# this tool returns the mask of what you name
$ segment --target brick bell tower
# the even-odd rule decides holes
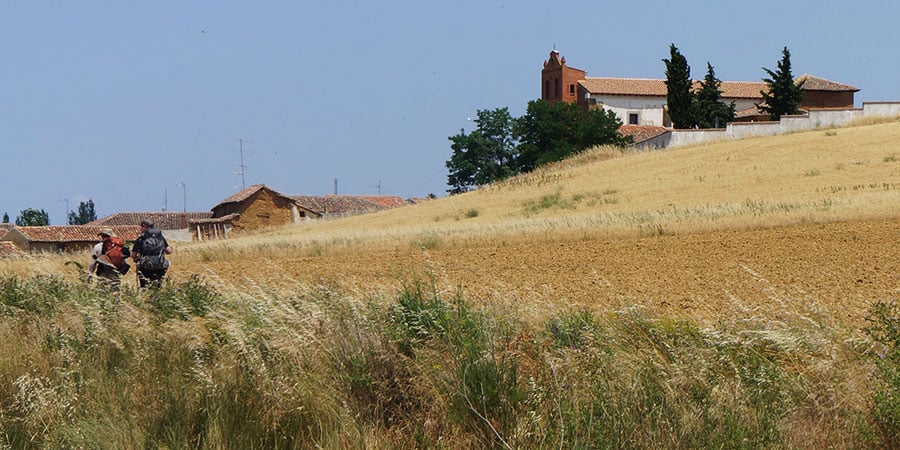
[[[549,59],[543,63],[542,76],[541,99],[550,102],[559,102],[576,103],[578,100],[578,81],[586,79],[586,72],[576,68],[566,66],[566,62],[565,57],[562,57],[558,51],[554,49],[550,53]]]

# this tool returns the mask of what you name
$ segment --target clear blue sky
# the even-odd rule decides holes
[[[447,188],[444,164],[451,154],[447,137],[473,125],[465,119],[480,109],[508,107],[514,116],[523,115],[527,102],[539,97],[541,65],[555,45],[570,65],[587,71],[588,76],[663,78],[669,43],[674,43],[688,59],[694,78],[702,78],[709,60],[722,80],[760,81],[764,67],[775,69],[785,45],[791,51],[794,76],[806,73],[859,87],[855,102],[900,100],[900,25],[900,1],[747,2],[593,1],[564,2],[495,0],[345,2],[192,0],[140,2],[7,0],[0,5],[0,127],[3,151],[0,214],[7,212],[12,222],[24,208],[45,209],[54,224],[64,224],[66,208],[92,198],[99,216],[126,211],[205,211],[241,188],[240,148],[243,141],[244,184],[263,183],[290,196],[332,194],[336,178],[340,194],[398,195],[412,198],[432,193],[442,196]]]

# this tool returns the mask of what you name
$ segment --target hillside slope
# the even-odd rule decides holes
[[[623,154],[606,148],[475,192],[377,214],[301,226],[231,241],[191,245],[175,260],[174,277],[197,272],[236,286],[249,282],[282,285],[294,283],[334,285],[364,295],[384,295],[411,278],[433,277],[439,290],[459,289],[477,301],[527,304],[552,303],[604,310],[638,305],[666,315],[688,316],[707,323],[727,317],[777,317],[787,311],[804,314],[819,311],[858,325],[870,302],[900,297],[900,163],[897,159],[900,123],[893,123],[827,130],[653,152]]]

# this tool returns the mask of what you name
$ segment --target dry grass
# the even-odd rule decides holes
[[[751,228],[854,219],[895,217],[900,203],[900,164],[896,163],[895,143],[900,139],[900,123],[893,121],[886,123],[725,142],[659,151],[641,152],[602,148],[483,189],[410,207],[362,216],[285,228],[236,240],[192,245],[187,253],[237,252],[271,245],[308,249],[360,245],[393,247],[399,241],[426,246],[437,235],[444,242],[466,242],[521,238],[530,239],[536,235],[576,235],[589,230],[592,234],[614,236],[642,234],[653,228],[672,233]]]

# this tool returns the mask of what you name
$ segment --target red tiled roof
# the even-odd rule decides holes
[[[666,79],[614,78],[588,77],[578,82],[590,93],[602,95],[647,96],[665,97],[667,93]],[[722,81],[720,87],[723,99],[755,99],[762,98],[761,91],[768,91],[768,85],[764,82],[728,81]],[[804,75],[795,79],[798,83],[802,80],[806,80],[802,90],[859,91],[855,87],[827,80],[809,75]],[[693,90],[700,90],[700,81],[694,81]]]
[[[615,78],[588,77],[578,83],[588,91],[593,94],[619,95],[640,96],[667,96],[667,88],[665,84],[665,80],[657,79]]]
[[[359,196],[368,201],[378,204],[387,208],[394,208],[408,205],[408,202],[402,198],[398,196]]]
[[[255,184],[257,185],[252,185],[236,193],[221,201],[219,204],[220,205],[228,203],[238,203],[247,199],[253,195],[260,190],[264,188],[269,189],[263,184]]]
[[[621,135],[628,136],[632,136],[633,144],[637,144],[672,131],[664,127],[652,126],[626,125],[622,125],[618,131]]]
[[[116,213],[88,223],[87,226],[111,226],[138,225],[142,220],[146,220],[154,224],[156,228],[164,230],[177,230],[187,228],[190,221],[198,219],[208,218],[212,216],[212,212],[126,212]]]
[[[808,74],[804,74],[794,80],[797,83],[803,82],[802,90],[819,91],[852,92],[856,92],[860,90],[859,88],[813,76]]]
[[[34,242],[85,242],[98,240],[98,235],[102,229],[106,227],[83,225],[71,225],[67,226],[16,226],[8,233],[13,233],[17,232],[24,236],[27,240]],[[121,237],[127,241],[133,241],[140,235],[141,231],[139,225],[130,225],[128,226],[109,226],[117,236]]]
[[[327,195],[325,196],[294,196],[290,197],[300,206],[319,214],[353,214],[378,211],[391,208],[391,206],[386,206],[369,200],[364,196],[336,195]]]
[[[611,95],[650,96],[665,97],[668,93],[665,79],[613,78],[589,77],[578,82],[591,94]],[[760,91],[767,90],[767,84],[760,82],[722,81],[720,87],[723,99],[734,99],[761,98]],[[700,90],[700,81],[695,81],[692,87],[696,90]]]

